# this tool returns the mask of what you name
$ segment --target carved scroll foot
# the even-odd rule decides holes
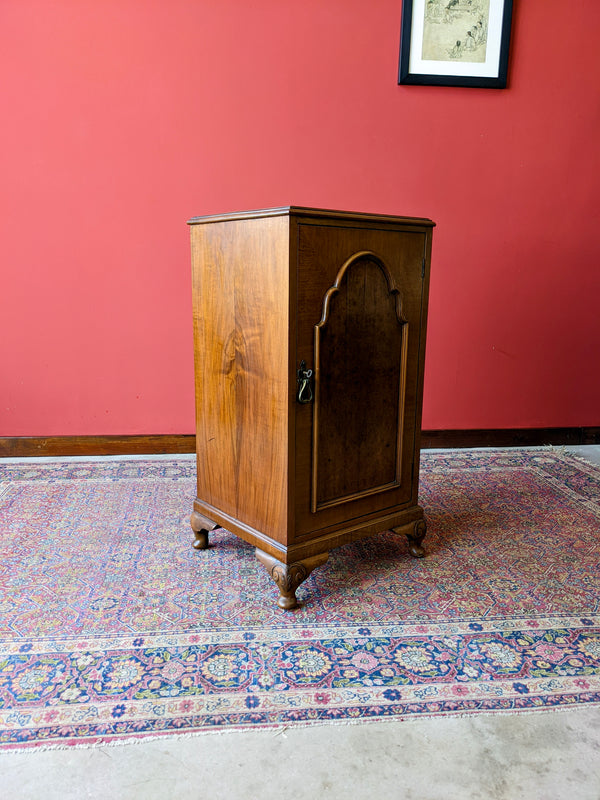
[[[407,535],[409,552],[414,558],[423,558],[427,554],[421,544],[426,534],[426,523],[424,518],[416,521],[393,529],[395,533]]]
[[[202,515],[198,511],[194,510],[190,519],[190,524],[193,531],[195,539],[192,545],[194,549],[199,550],[207,549],[209,545],[209,532],[219,527],[218,525]]]
[[[325,563],[328,559],[328,552],[287,565],[257,548],[256,556],[266,569],[279,588],[280,594],[277,603],[279,607],[285,610],[290,610],[298,607],[298,602],[295,594],[296,590],[315,568]]]
[[[409,548],[409,553],[416,558],[422,558],[427,554],[421,544],[426,534],[426,524],[425,520],[417,520],[414,524],[412,531],[406,532]]]

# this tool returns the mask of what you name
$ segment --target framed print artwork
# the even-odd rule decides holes
[[[399,75],[398,83],[405,84],[499,88],[506,88],[512,12],[512,0],[403,0]]]

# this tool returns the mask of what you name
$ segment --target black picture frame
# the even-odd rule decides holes
[[[510,38],[512,22],[512,0],[403,0],[398,84],[490,88],[506,89],[507,83]]]

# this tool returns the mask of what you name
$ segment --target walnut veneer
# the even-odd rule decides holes
[[[221,526],[250,542],[280,590],[279,605],[287,610],[297,605],[295,590],[312,570],[325,562],[331,548],[390,528],[408,535],[410,554],[420,558],[425,530],[424,513],[417,503],[422,392],[432,224],[431,220],[289,207],[190,219],[192,252],[197,446],[197,495],[191,520],[197,549],[207,548],[209,531]]]

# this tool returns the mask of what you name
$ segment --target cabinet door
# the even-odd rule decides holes
[[[415,422],[417,417],[420,335],[426,238],[423,231],[307,223],[298,224],[297,356],[314,373],[313,402],[296,405],[296,539],[355,518],[416,504],[412,472],[415,443]]]

